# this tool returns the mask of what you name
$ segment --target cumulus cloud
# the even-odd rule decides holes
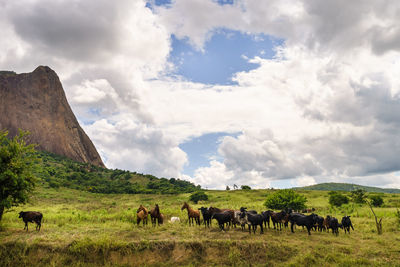
[[[345,181],[384,186],[399,186],[398,181],[400,143],[398,142],[400,101],[400,28],[397,24],[400,13],[400,4],[396,1],[321,1],[239,0],[230,5],[221,5],[211,0],[176,0],[166,7],[146,8],[145,0],[121,1],[117,4],[106,1],[0,1],[0,27],[2,35],[0,42],[0,68],[31,72],[37,65],[49,65],[59,73],[73,109],[104,158],[107,166],[129,169],[169,177],[184,177],[209,188],[222,188],[234,184],[247,184],[253,187],[269,187],[273,180],[291,180],[293,185],[305,185],[325,181]],[[172,77],[168,75],[173,66],[168,61],[171,45],[170,34],[187,41],[196,48],[204,51],[204,44],[220,27],[256,36],[261,34],[283,39],[283,45],[276,47],[277,55],[272,60],[256,57],[247,59],[259,66],[251,71],[236,73],[233,78],[237,85],[222,86],[188,82],[183,77]],[[212,159],[209,165],[198,168],[191,179],[182,173],[183,167],[187,162],[187,155],[179,148],[179,144],[191,138],[212,132],[241,133],[237,137],[223,137],[218,150],[218,160]]]

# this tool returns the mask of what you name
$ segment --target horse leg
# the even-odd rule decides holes
[[[261,222],[260,226],[261,230],[260,229],[260,234],[263,234],[264,233],[263,228],[263,224]]]

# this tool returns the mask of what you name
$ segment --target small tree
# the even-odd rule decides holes
[[[202,201],[208,200],[208,195],[203,192],[205,191],[199,191],[192,193],[190,196],[189,200],[194,202],[196,204],[199,202],[197,201],[204,200]]]
[[[230,189],[230,187],[228,186],[226,186],[226,190],[229,191]]]
[[[300,210],[306,208],[305,204],[307,201],[306,197],[302,195],[295,192],[294,190],[290,189],[285,189],[283,190],[279,190],[267,196],[267,198],[264,204],[267,208],[278,210],[281,210],[290,208],[296,210]]]
[[[29,198],[29,194],[33,191],[36,180],[32,172],[34,164],[37,160],[37,155],[35,152],[34,145],[27,145],[25,141],[25,136],[29,133],[27,132],[19,131],[18,135],[11,139],[8,138],[8,132],[0,131],[0,221],[5,210],[10,208],[27,202]]]
[[[382,206],[384,202],[382,197],[378,195],[373,195],[369,196],[369,197],[371,201],[371,205],[375,207],[380,207]]]
[[[243,190],[251,190],[251,187],[247,185],[242,185],[241,188]]]
[[[335,191],[331,191],[330,193],[329,191],[329,203],[330,205],[339,207],[343,205],[343,204],[347,204],[349,202],[349,198],[346,196],[340,193]]]
[[[360,204],[366,203],[365,202],[366,195],[364,190],[362,189],[357,189],[352,191],[351,190],[351,195],[353,202]]]

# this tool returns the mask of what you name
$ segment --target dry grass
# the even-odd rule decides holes
[[[386,266],[400,266],[399,226],[395,214],[396,208],[400,195],[387,194],[383,195],[388,206],[376,210],[377,215],[383,218],[383,235],[377,236],[373,219],[367,207],[349,205],[340,209],[333,209],[327,205],[327,192],[303,191],[309,200],[308,205],[317,209],[317,213],[324,216],[329,214],[339,218],[346,214],[351,215],[356,231],[346,236],[342,231],[337,238],[331,234],[314,232],[309,237],[306,231],[298,227],[293,235],[287,228],[280,232],[269,228],[264,234],[249,235],[238,228],[232,228],[225,232],[221,232],[214,221],[212,228],[197,227],[188,227],[186,220],[186,211],[179,210],[183,201],[188,200],[188,194],[176,195],[108,195],[94,194],[66,189],[56,191],[52,189],[39,189],[30,204],[5,214],[1,225],[0,238],[0,266],[29,265],[56,266],[65,265],[86,266],[111,265],[129,266],[148,265],[162,266],[175,264],[212,266],[231,265],[239,266],[256,265],[273,265],[296,266],[302,265],[345,266],[377,265]],[[229,207],[237,209],[241,206],[262,211],[265,196],[271,192],[267,190],[254,190],[250,191],[209,191],[210,200],[193,206],[197,208],[203,206]],[[176,224],[166,223],[161,227],[138,226],[134,223],[136,210],[140,203],[152,208],[155,203],[159,204],[162,212],[168,217],[177,216],[183,221]],[[45,215],[41,232],[35,232],[32,223],[28,234],[23,229],[23,224],[17,213],[21,210],[39,210]]]

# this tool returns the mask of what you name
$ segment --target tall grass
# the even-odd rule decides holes
[[[375,209],[378,216],[383,218],[383,236],[377,236],[374,219],[368,207],[351,203],[336,209],[329,206],[327,192],[317,191],[301,191],[308,199],[307,205],[316,209],[316,213],[322,216],[330,215],[340,218],[345,215],[351,215],[355,231],[346,236],[342,231],[337,238],[329,233],[312,232],[310,237],[301,227],[297,227],[294,234],[287,229],[280,231],[267,229],[264,235],[241,232],[240,227],[221,232],[214,221],[211,228],[207,229],[203,226],[189,227],[187,223],[187,212],[180,210],[182,203],[188,200],[190,194],[170,195],[128,195],[120,194],[102,195],[68,189],[59,190],[39,188],[30,203],[4,215],[0,228],[0,266],[29,265],[32,258],[37,265],[48,266],[73,265],[77,266],[118,265],[124,266],[131,265],[234,265],[238,266],[259,265],[286,265],[290,266],[319,265],[327,266],[332,265],[352,266],[363,265],[400,265],[400,256],[398,245],[400,240],[399,229],[400,218],[395,202],[400,199],[400,195],[392,194],[385,194],[385,207]],[[196,205],[192,204],[193,208],[212,205],[217,207],[238,209],[242,206],[260,211],[266,209],[263,205],[265,197],[272,192],[268,190],[208,191],[209,200]],[[136,225],[136,211],[140,203],[150,208],[157,203],[168,222],[159,227],[152,227],[150,221],[148,226]],[[41,232],[35,232],[32,224],[28,233],[23,230],[23,224],[17,213],[22,210],[32,210],[41,211],[44,216]],[[181,217],[181,223],[171,224],[168,220],[171,216]]]

